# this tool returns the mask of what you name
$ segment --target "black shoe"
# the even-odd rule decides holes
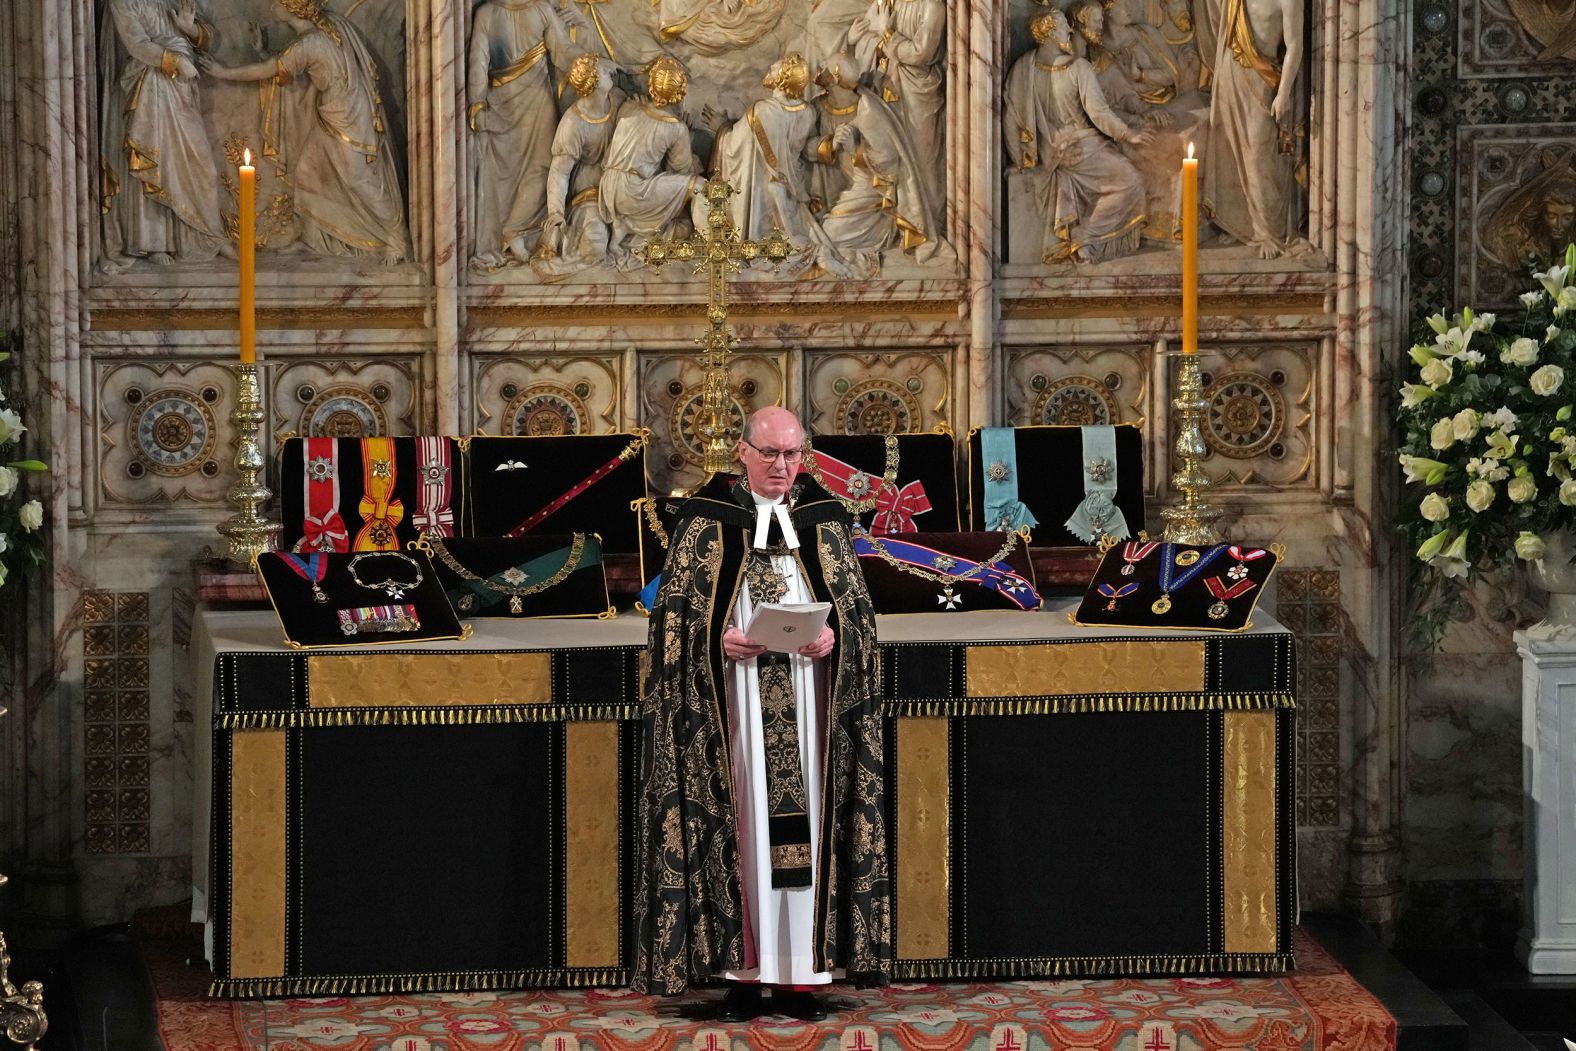
[[[725,1022],[747,1022],[763,1014],[763,1007],[761,987],[758,983],[731,983],[727,993],[717,1006],[716,1019]]]
[[[773,1012],[785,1015],[806,1022],[817,1022],[825,1020],[829,1015],[824,1002],[810,992],[786,990],[773,991],[772,1002]]]

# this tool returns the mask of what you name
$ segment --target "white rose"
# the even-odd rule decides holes
[[[0,532],[0,554],[2,554],[9,549],[9,540],[6,534]]]
[[[1446,450],[1456,441],[1453,421],[1449,418],[1442,418],[1433,424],[1430,434],[1430,446],[1436,450]]]
[[[1437,493],[1429,493],[1420,503],[1420,512],[1425,519],[1431,522],[1443,522],[1450,516],[1448,500]]]
[[[1458,441],[1465,441],[1475,436],[1480,426],[1480,414],[1475,410],[1467,408],[1457,413],[1451,420],[1454,436]]]
[[[17,513],[20,523],[26,530],[33,531],[39,529],[43,522],[43,509],[41,503],[35,499],[25,502]]]
[[[1566,310],[1576,309],[1576,286],[1569,286],[1562,289],[1558,298],[1558,303],[1560,307]]]
[[[1558,326],[1551,324],[1546,329],[1544,342],[1547,343],[1552,341],[1560,335],[1561,330]]]
[[[1576,506],[1576,479],[1564,481],[1560,486],[1558,492],[1558,499],[1561,504],[1567,506]]]
[[[1529,338],[1523,337],[1515,340],[1500,355],[1501,361],[1508,365],[1524,367],[1529,366],[1537,361],[1539,348],[1537,342]]]
[[[1453,369],[1451,363],[1444,359],[1437,358],[1428,362],[1420,371],[1420,377],[1424,383],[1435,389],[1450,382],[1453,376]]]
[[[1549,396],[1555,393],[1563,383],[1563,370],[1560,366],[1549,364],[1539,368],[1529,377],[1529,385],[1533,392],[1541,396]]]
[[[17,486],[19,477],[17,472],[10,467],[0,466],[0,497],[7,496],[14,492]]]
[[[1476,513],[1480,513],[1487,509],[1493,502],[1495,494],[1493,487],[1489,482],[1480,479],[1469,484],[1465,496],[1465,501],[1470,510]]]
[[[1482,313],[1474,318],[1471,324],[1472,329],[1476,331],[1483,332],[1489,330],[1495,323],[1497,319],[1495,314],[1491,313]]]
[[[1523,560],[1530,561],[1541,559],[1546,555],[1546,546],[1544,541],[1535,534],[1523,530],[1514,541],[1514,550],[1517,557]]]
[[[1543,292],[1535,290],[1523,293],[1519,297],[1520,301],[1525,307],[1530,308],[1535,306],[1542,300],[1544,296]]]
[[[1520,504],[1532,500],[1537,494],[1536,482],[1529,475],[1518,475],[1510,480],[1507,486],[1507,494],[1512,502]]]

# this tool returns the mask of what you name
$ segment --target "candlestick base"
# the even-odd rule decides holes
[[[1166,524],[1162,538],[1167,542],[1203,546],[1220,543],[1222,539],[1214,526],[1223,512],[1207,503],[1206,495],[1212,486],[1212,480],[1202,467],[1202,461],[1208,450],[1202,436],[1202,421],[1208,406],[1203,396],[1203,385],[1196,354],[1183,354],[1178,369],[1177,396],[1173,401],[1179,424],[1175,448],[1180,466],[1172,478],[1172,485],[1182,495],[1179,500],[1162,509],[1161,515]]]
[[[273,549],[276,526],[260,514],[272,493],[259,480],[265,465],[258,438],[265,418],[256,364],[242,364],[237,367],[237,404],[230,417],[238,433],[237,450],[234,462],[239,478],[228,490],[228,501],[238,511],[218,527],[218,532],[228,540],[227,555],[231,562],[251,567],[262,552]]]

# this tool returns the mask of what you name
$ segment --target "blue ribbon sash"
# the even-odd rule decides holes
[[[978,561],[896,538],[890,535],[874,540],[861,530],[853,536],[855,554],[861,557],[880,558],[877,545],[896,560],[937,575],[954,578],[952,583],[977,585],[996,592],[1022,610],[1034,610],[1040,606],[1041,598],[1032,584],[1002,561],[991,563],[971,576],[964,576],[982,565]]]

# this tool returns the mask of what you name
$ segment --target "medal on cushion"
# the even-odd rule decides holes
[[[1159,546],[1159,542],[1143,542],[1131,541],[1124,545],[1121,555],[1125,563],[1119,572],[1125,576],[1132,576],[1135,572],[1137,563],[1141,562]]]
[[[352,636],[363,633],[394,632],[411,632],[421,629],[415,605],[361,607],[336,611],[343,635]]]
[[[1205,584],[1210,593],[1217,601],[1208,608],[1207,614],[1211,619],[1218,620],[1224,619],[1230,612],[1229,601],[1245,594],[1257,586],[1252,580],[1242,579],[1229,586],[1225,585],[1219,576],[1206,579]]]
[[[297,575],[311,584],[314,602],[326,603],[329,599],[319,586],[319,582],[325,578],[327,569],[327,559],[320,553],[310,555],[304,558],[296,554],[282,553],[282,557]]]
[[[1167,543],[1163,548],[1160,566],[1160,586],[1163,594],[1151,605],[1151,611],[1157,615],[1165,615],[1172,607],[1170,593],[1183,587],[1208,567],[1223,550],[1225,546],[1215,546],[1201,552],[1195,549],[1187,549],[1179,552],[1175,551],[1176,545]],[[1176,576],[1176,569],[1182,566],[1190,567],[1182,575]]]
[[[1227,571],[1227,576],[1234,581],[1245,579],[1249,573],[1248,562],[1264,558],[1269,553],[1264,549],[1255,549],[1247,550],[1235,545],[1228,548],[1229,555],[1237,560],[1237,564]]]
[[[953,585],[949,582],[944,584],[942,593],[938,595],[938,604],[943,606],[946,611],[952,611],[962,605],[962,598],[954,593]]]
[[[352,580],[358,585],[369,590],[383,589],[392,599],[402,598],[407,590],[413,590],[421,584],[424,579],[420,564],[413,558],[400,552],[363,552],[352,557],[347,568]],[[368,559],[396,560],[396,564],[386,568],[405,575],[406,571],[397,565],[408,565],[414,576],[414,580],[395,579],[391,577],[375,582],[367,582],[360,578],[358,565]]]
[[[1139,587],[1138,582],[1131,582],[1114,588],[1111,584],[1103,583],[1098,586],[1098,592],[1109,599],[1104,609],[1108,612],[1117,612],[1117,600],[1135,592]]]

